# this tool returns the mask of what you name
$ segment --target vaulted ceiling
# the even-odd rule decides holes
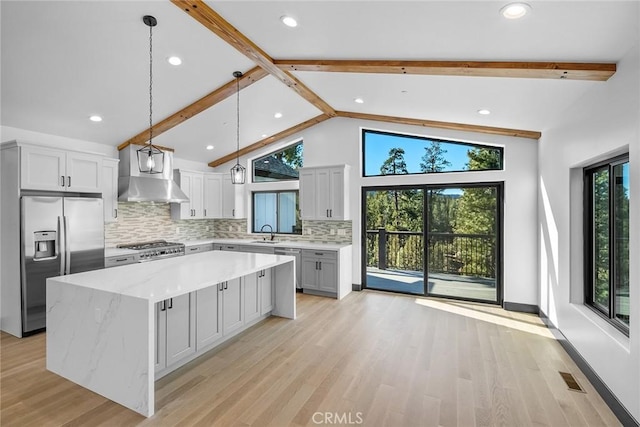
[[[178,157],[217,165],[235,152],[236,126],[235,69],[245,73],[240,94],[240,144],[245,151],[268,144],[297,129],[337,116],[371,118],[445,126],[462,126],[487,132],[534,136],[586,92],[606,82],[619,60],[638,42],[638,1],[575,2],[531,1],[531,12],[520,20],[505,20],[498,12],[507,2],[481,1],[195,1],[4,1],[0,1],[1,26],[1,125],[119,146],[129,141],[144,142],[149,120],[149,28],[142,23],[142,15],[154,15],[159,22],[153,31],[154,66],[153,115],[157,130],[155,144],[174,148]],[[297,18],[297,28],[285,27],[279,19],[286,14]],[[182,58],[182,66],[172,66],[165,60],[173,54]],[[99,124],[87,120],[93,113],[104,117]],[[480,108],[491,110],[491,115],[478,115]]]

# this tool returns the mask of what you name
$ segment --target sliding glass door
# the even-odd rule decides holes
[[[431,186],[368,188],[363,190],[363,222],[366,226],[363,251],[363,283],[367,288],[414,294],[498,303],[501,299],[500,275],[501,271],[501,184],[455,185],[453,186]]]

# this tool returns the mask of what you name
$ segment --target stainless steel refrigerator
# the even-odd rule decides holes
[[[103,200],[98,198],[80,197],[21,196],[21,261],[22,321],[23,335],[46,327],[46,278],[104,268],[104,237]]]

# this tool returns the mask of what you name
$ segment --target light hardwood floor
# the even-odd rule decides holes
[[[20,339],[1,333],[0,426],[186,425],[215,426],[243,425],[270,426],[328,425],[399,426],[460,426],[487,425],[522,426],[614,426],[620,423],[537,316],[510,312],[491,306],[365,291],[351,293],[343,301],[298,294],[298,320],[269,318],[221,347],[156,382],[156,414],[149,420],[45,370],[45,334]],[[557,371],[571,372],[587,393],[569,391]]]

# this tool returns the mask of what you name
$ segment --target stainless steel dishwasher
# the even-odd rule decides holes
[[[285,248],[279,247],[281,248],[275,248],[274,254],[279,255],[286,255],[295,257],[296,279],[296,288],[301,289],[301,282],[302,284],[301,276],[302,272],[301,257],[301,249],[297,248]]]

